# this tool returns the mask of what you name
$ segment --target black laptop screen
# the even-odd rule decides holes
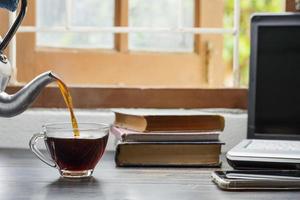
[[[300,27],[294,26],[258,26],[257,56],[256,87],[255,120],[255,133],[276,134],[300,134]]]

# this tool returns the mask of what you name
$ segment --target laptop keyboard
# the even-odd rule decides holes
[[[268,140],[252,140],[245,148],[252,150],[258,150],[275,151],[300,151],[300,141],[286,141]]]

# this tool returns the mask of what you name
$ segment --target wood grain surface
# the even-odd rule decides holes
[[[225,89],[208,89],[186,88],[128,88],[106,87],[89,87],[71,86],[69,89],[73,99],[73,104],[75,108],[235,108],[246,109],[247,107],[248,90],[246,89],[229,88]],[[45,87],[42,91],[32,106],[34,107],[53,108],[66,108],[65,104],[57,87]],[[11,86],[6,89],[9,94],[13,94],[21,89],[23,86]]]
[[[175,168],[116,168],[113,159],[113,152],[107,152],[96,168],[94,178],[82,180],[69,180],[60,178],[57,170],[47,166],[40,161],[28,150],[0,149],[0,199],[10,200],[27,199],[37,200],[50,199],[54,200],[67,199],[74,199],[87,200],[91,199],[104,200],[166,200],[194,200],[198,199],[205,200],[258,200],[262,199],[267,200],[276,200],[293,199],[298,200],[300,197],[300,192],[294,191],[289,192],[285,191],[272,192],[268,191],[256,192],[228,192],[220,190],[211,182],[210,175],[214,169],[196,168],[191,169]],[[228,168],[228,164],[224,163],[223,168]]]

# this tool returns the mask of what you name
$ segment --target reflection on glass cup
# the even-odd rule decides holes
[[[31,150],[40,160],[52,167],[58,168],[59,171],[62,177],[74,178],[89,177],[92,175],[94,169],[104,152],[107,143],[109,130],[110,126],[106,124],[86,123],[78,123],[78,129],[80,133],[80,137],[75,137],[71,123],[55,123],[51,124],[43,125],[43,132],[33,135],[29,144]],[[50,153],[52,160],[49,159],[45,156],[37,149],[36,144],[39,139],[44,139],[45,144],[49,153]]]

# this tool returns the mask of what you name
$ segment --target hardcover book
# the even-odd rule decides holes
[[[144,132],[167,131],[223,131],[224,127],[224,118],[219,115],[140,115],[127,113],[115,112],[116,119],[115,120],[115,126],[122,128],[131,129],[137,131]]]
[[[189,142],[179,143],[171,142],[173,143],[153,142],[142,143],[138,142],[125,142],[123,143],[119,143],[116,150],[115,159],[116,165],[120,167],[140,166],[153,166],[184,167],[220,167],[220,162],[219,157],[221,150],[221,145],[224,143],[218,142]]]

